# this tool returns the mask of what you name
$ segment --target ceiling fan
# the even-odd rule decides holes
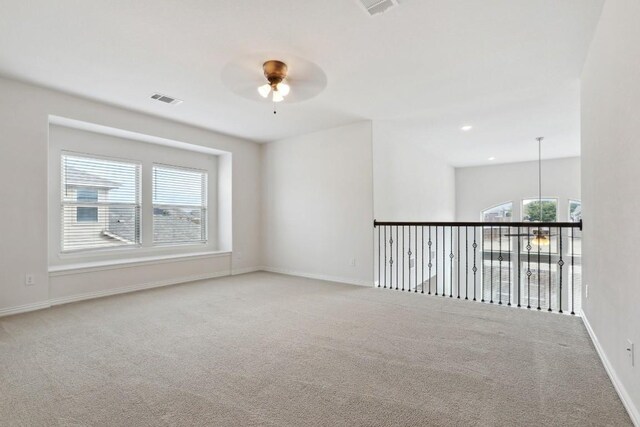
[[[525,237],[534,238],[530,240],[534,245],[541,246],[549,246],[551,237],[557,234],[550,234],[550,229],[546,230],[542,228],[538,228],[529,233],[512,233],[504,234],[505,237]],[[542,183],[541,176],[541,144],[544,138],[545,137],[537,137],[538,145],[538,182],[539,196],[538,201],[540,212],[540,222],[542,219],[542,194],[541,187]]]
[[[233,59],[222,70],[221,77],[225,86],[240,97],[256,102],[271,102],[275,104],[290,104],[308,100],[316,96],[327,87],[327,77],[319,66],[303,58],[284,52],[256,52]]]
[[[268,60],[263,65],[264,75],[268,82],[267,84],[262,85],[257,88],[259,94],[264,98],[268,98],[269,94],[272,93],[272,99],[274,103],[283,101],[290,91],[290,86],[283,81],[287,78],[288,67],[284,62],[277,60]]]

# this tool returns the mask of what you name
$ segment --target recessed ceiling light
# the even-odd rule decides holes
[[[465,125],[461,127],[461,130],[465,132],[469,131],[473,128],[472,127],[471,125]]]
[[[496,158],[492,156],[493,157],[489,157],[488,160],[491,161],[495,160]]]

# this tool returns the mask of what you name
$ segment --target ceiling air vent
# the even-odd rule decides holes
[[[359,0],[371,16],[382,13],[393,7],[398,6],[398,0]]]
[[[151,96],[152,99],[168,104],[172,105],[176,105],[181,103],[184,101],[175,98],[164,95],[162,94],[156,93]]]

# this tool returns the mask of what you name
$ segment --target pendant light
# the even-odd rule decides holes
[[[543,218],[542,197],[542,193],[541,188],[542,184],[541,175],[541,144],[544,137],[539,137],[535,139],[538,141],[538,152],[539,156],[538,163],[538,180],[539,198],[538,198],[540,214],[539,220],[541,223]],[[550,240],[547,232],[543,231],[540,227],[538,230],[534,232],[535,236],[532,240],[532,244],[539,246],[549,246]]]

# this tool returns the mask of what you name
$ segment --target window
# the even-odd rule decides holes
[[[508,233],[509,228],[491,227],[487,227],[483,229],[484,247],[486,251],[500,251],[503,247],[506,249],[509,243],[509,237],[504,235]],[[512,218],[513,202],[507,202],[487,209],[481,212],[483,222],[510,222]]]
[[[158,245],[169,244],[207,243],[207,229],[206,225],[207,211],[207,175],[206,171],[161,165],[153,165],[153,242]]]
[[[76,222],[98,222],[98,207],[80,207],[80,206],[76,208]],[[82,188],[78,188],[76,192],[77,200],[80,203],[98,203],[98,189]]]
[[[140,243],[140,165],[136,163],[71,154],[63,154],[61,158],[62,182],[61,202],[62,210],[62,239],[61,246],[63,251],[85,250],[136,245]]]
[[[482,222],[506,222],[511,221],[512,216],[513,202],[508,202],[482,211]]]
[[[569,200],[569,212],[568,217],[570,222],[577,222],[581,221],[582,218],[581,201],[575,200]]]
[[[522,211],[522,218],[524,222],[557,222],[557,199],[544,198],[542,199],[527,199],[523,200]]]

